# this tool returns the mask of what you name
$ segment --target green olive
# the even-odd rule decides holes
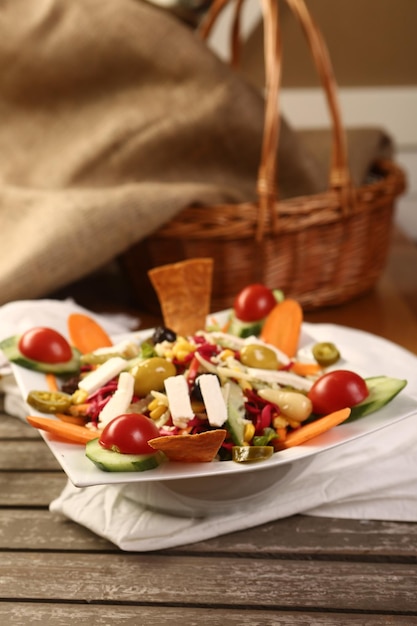
[[[316,360],[318,364],[324,367],[332,365],[337,362],[340,358],[340,354],[338,349],[333,343],[329,342],[321,342],[314,345],[312,349],[313,355]]]
[[[252,343],[254,344],[248,344],[243,347],[240,352],[240,359],[243,364],[248,367],[272,370],[278,369],[279,363],[276,353],[271,349],[261,344]]]
[[[152,357],[141,362],[134,367],[131,372],[135,379],[134,388],[134,393],[140,397],[148,395],[152,390],[157,391],[163,391],[164,387],[164,382],[168,377],[176,375],[176,369],[173,363],[161,357]]]

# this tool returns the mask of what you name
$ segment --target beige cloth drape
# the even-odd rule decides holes
[[[191,28],[163,10],[138,0],[0,0],[0,304],[11,300],[40,297],[91,273],[152,232],[187,205],[254,199],[263,123],[263,99],[259,90],[216,57]],[[303,136],[294,132],[283,120],[279,148],[279,190],[281,198],[317,192],[326,184],[327,170],[324,156],[315,154],[315,145],[325,146],[323,137]],[[381,133],[372,130],[371,155],[381,147]],[[367,152],[365,161],[358,176],[362,176],[368,162]]]

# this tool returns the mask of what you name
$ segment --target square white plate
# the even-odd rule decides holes
[[[343,360],[342,368],[351,369],[364,376],[385,375],[408,380],[407,387],[389,404],[378,412],[347,424],[343,424],[301,446],[275,453],[271,458],[261,463],[245,465],[230,461],[194,464],[168,462],[153,470],[142,472],[110,473],[101,471],[86,458],[83,446],[62,443],[52,439],[47,433],[41,433],[50,449],[73,484],[78,487],[122,483],[140,483],[156,481],[174,481],[216,476],[227,476],[257,472],[268,469],[268,474],[277,467],[277,478],[284,466],[362,437],[371,437],[372,433],[398,422],[417,412],[417,358],[406,350],[384,339],[362,331],[329,324],[312,324],[304,323],[300,347],[304,349],[318,341],[332,341],[339,347]],[[30,390],[46,388],[45,375],[13,365],[13,370],[17,383],[24,399]],[[66,320],[72,304],[63,303],[62,309],[55,310],[53,318],[48,315],[48,305],[45,304],[44,316],[38,305],[37,320],[42,319],[42,325],[49,326],[66,334]],[[140,340],[150,336],[153,331],[148,329],[130,335]],[[226,318],[227,312],[215,314],[220,323]],[[36,413],[28,406],[28,414]]]

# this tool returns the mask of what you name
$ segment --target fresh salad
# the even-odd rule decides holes
[[[48,390],[34,389],[28,394],[27,404],[46,417],[28,416],[28,421],[36,427],[47,430],[66,440],[86,446],[86,454],[97,466],[106,471],[141,471],[151,469],[168,459],[187,461],[233,460],[237,462],[249,462],[265,459],[285,448],[301,444],[340,423],[368,415],[392,400],[406,386],[406,381],[382,376],[365,379],[342,365],[343,346],[336,346],[330,341],[312,345],[308,358],[299,359],[298,348],[303,315],[299,303],[261,285],[251,285],[238,295],[225,325],[221,326],[213,316],[205,328],[186,336],[164,326],[153,329],[145,339],[130,338],[116,344],[92,318],[78,313],[68,316],[68,339],[56,331],[45,327],[31,329],[19,337],[11,337],[0,343],[0,347],[9,361],[45,373]]]

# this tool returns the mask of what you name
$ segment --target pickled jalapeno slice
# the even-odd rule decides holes
[[[40,391],[34,390],[29,392],[27,399],[27,403],[33,408],[43,413],[53,414],[56,413],[62,413],[68,410],[72,403],[72,400],[70,395],[61,392],[53,391]]]
[[[232,451],[232,457],[233,461],[240,463],[250,463],[260,461],[267,459],[271,457],[274,451],[273,446],[233,446]]]
[[[340,353],[334,343],[330,342],[319,342],[314,345],[312,349],[313,355],[318,364],[324,367],[332,365],[337,362],[340,358]]]

